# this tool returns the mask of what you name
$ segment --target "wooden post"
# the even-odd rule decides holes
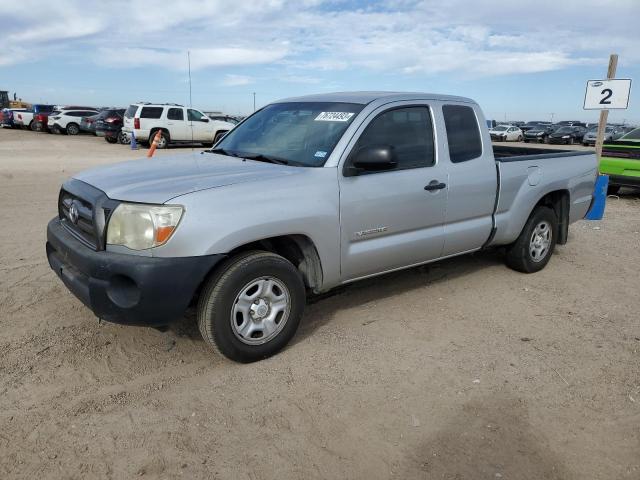
[[[599,123],[596,142],[595,149],[596,147],[596,155],[599,162],[601,157],[605,131],[608,118],[608,110],[604,108],[600,113]],[[616,73],[618,58],[618,54],[611,54],[610,57],[607,75],[607,79],[614,79]]]

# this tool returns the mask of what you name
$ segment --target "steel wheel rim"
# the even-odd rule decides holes
[[[161,148],[159,149],[165,148],[167,143],[166,138],[164,135],[161,135],[157,145],[157,148]]]
[[[262,345],[276,337],[284,328],[290,315],[291,307],[291,296],[285,284],[277,278],[269,276],[263,276],[253,280],[241,288],[235,299],[231,309],[230,321],[232,330],[237,339],[246,345]]]
[[[543,260],[548,255],[552,240],[552,229],[550,223],[546,221],[541,221],[535,227],[530,238],[529,251],[532,261],[537,263]]]

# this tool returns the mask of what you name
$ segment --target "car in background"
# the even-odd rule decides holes
[[[598,125],[587,130],[582,140],[582,144],[585,146],[591,146],[596,144],[598,129]],[[605,143],[614,140],[614,135],[618,132],[619,128],[611,125],[606,125],[603,140]]]
[[[555,127],[549,123],[545,124],[541,123],[526,130],[523,135],[525,143],[533,142],[542,143],[548,143],[548,138],[551,133],[555,130]]]
[[[53,105],[39,104],[34,104],[30,108],[20,112],[14,116],[14,121],[15,125],[27,129],[36,130],[34,122],[34,116],[39,113],[48,113],[54,111],[55,109]]]
[[[232,116],[219,113],[220,112],[203,112],[212,120],[217,121],[221,121],[234,124],[235,125],[237,125],[240,121],[236,118]]]
[[[195,143],[214,144],[228,132],[235,127],[234,123],[212,120],[200,110],[189,108],[176,104],[163,104],[137,103],[129,106],[125,112],[122,131],[127,134],[133,133],[139,142],[145,144],[151,144],[157,132],[162,132],[157,148],[166,148],[169,144],[186,143]]]
[[[618,139],[604,144],[600,161],[599,172],[609,176],[608,194],[617,194],[621,187],[627,187],[640,188],[640,128],[635,128]]]
[[[630,126],[626,125],[624,125],[619,128],[613,136],[613,140],[615,140],[619,139],[623,136],[636,129],[637,127]]]
[[[559,127],[564,126],[580,126],[586,128],[586,123],[578,121],[560,121],[555,124]]]
[[[525,124],[521,126],[520,127],[524,134],[525,133],[534,128],[536,128],[540,126],[547,126],[552,124],[550,122],[538,121],[530,121]]]
[[[99,137],[104,137],[108,143],[119,143],[123,144],[130,143],[130,138],[122,133],[124,109],[108,109],[101,112],[97,117],[94,123],[95,127],[95,134]]]
[[[14,128],[15,126],[14,120],[16,112],[23,112],[27,109],[21,108],[5,108],[0,111],[0,126],[3,127]]]
[[[48,132],[48,117],[54,113],[58,113],[55,110],[51,112],[43,112],[35,114],[32,124],[32,130],[39,132]]]
[[[548,136],[548,143],[553,144],[566,144],[571,145],[581,142],[586,132],[586,128],[582,126],[561,126]]]
[[[523,137],[523,133],[521,129],[513,125],[499,125],[489,130],[490,135],[492,141],[522,141]]]
[[[95,115],[99,112],[93,108],[93,110],[83,109],[66,109],[48,116],[48,129],[54,133],[65,133],[69,135],[77,135],[81,132],[80,128],[80,124],[82,117]]]
[[[80,128],[81,132],[93,134],[95,135],[95,122],[100,114],[101,113],[97,113],[97,114],[89,116],[82,117],[80,123]]]

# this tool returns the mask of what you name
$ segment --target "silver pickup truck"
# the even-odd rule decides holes
[[[458,97],[418,93],[358,92],[326,94],[287,99],[267,105],[242,122],[210,150],[149,160],[125,162],[84,171],[64,183],[59,194],[58,215],[48,224],[46,251],[51,266],[68,288],[103,321],[160,327],[180,318],[191,304],[196,307],[198,325],[205,340],[229,358],[240,361],[255,361],[280,351],[294,335],[303,314],[306,296],[361,279],[491,247],[505,246],[507,265],[521,272],[535,272],[547,265],[556,244],[566,244],[569,224],[583,218],[590,207],[598,168],[594,153],[492,146],[483,113],[474,100]]]

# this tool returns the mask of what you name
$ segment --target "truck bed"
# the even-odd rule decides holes
[[[554,149],[534,147],[509,146],[505,145],[493,145],[493,150],[495,159],[500,162],[509,162],[531,160],[550,158],[578,156],[583,155],[593,155],[593,151],[581,151],[561,149]]]

